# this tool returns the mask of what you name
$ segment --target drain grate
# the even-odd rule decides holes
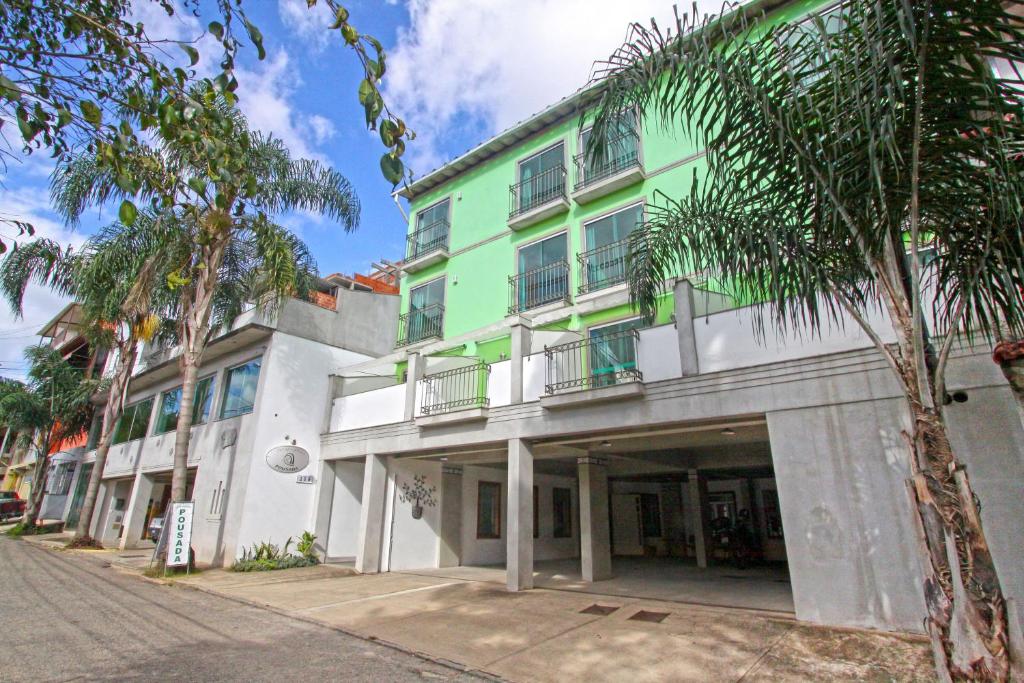
[[[629,618],[629,620],[633,620],[654,623],[660,623],[670,615],[668,613],[641,610]]]
[[[594,604],[580,611],[580,613],[593,615],[606,616],[618,610],[620,606],[615,606],[596,604]]]

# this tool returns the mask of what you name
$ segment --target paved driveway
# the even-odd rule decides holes
[[[114,680],[219,681],[345,680],[350,681],[406,681],[473,678],[452,668],[327,628],[223,598],[175,586],[158,585],[110,567],[104,555],[46,550],[28,542],[0,537],[0,681]]]

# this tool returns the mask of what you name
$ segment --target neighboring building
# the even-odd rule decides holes
[[[360,572],[504,565],[510,590],[530,589],[536,581],[578,587],[616,577],[593,590],[794,612],[799,620],[920,632],[925,614],[915,532],[905,487],[908,471],[902,443],[907,411],[890,369],[852,320],[813,339],[787,333],[758,342],[753,332],[753,311],[704,274],[678,273],[649,326],[629,307],[625,273],[626,240],[656,191],[678,196],[704,168],[704,153],[685,137],[625,114],[603,162],[581,156],[589,132],[578,116],[591,100],[586,89],[525,120],[402,189],[411,207],[396,350],[385,356],[347,367],[333,384],[329,430],[321,438],[314,526],[329,559],[354,560]],[[954,445],[971,472],[996,562],[1015,620],[1024,601],[1024,566],[1019,562],[1024,520],[1024,431],[1005,382],[982,348],[960,348],[950,363],[949,389],[968,398],[947,408]],[[759,566],[746,572],[722,567],[739,525]],[[782,17],[797,16],[812,4],[774,3]]]
[[[188,465],[188,495],[195,503],[192,543],[198,564],[218,565],[231,563],[244,547],[269,538],[281,542],[310,528],[315,480],[309,476],[319,457],[319,439],[327,424],[326,408],[332,391],[332,375],[345,366],[378,356],[393,348],[399,297],[322,280],[308,301],[286,298],[272,315],[251,309],[209,342],[200,368]],[[91,533],[104,544],[129,548],[147,544],[149,520],[162,514],[169,500],[174,441],[181,387],[177,349],[144,348],[107,459]],[[89,475],[95,455],[91,449],[75,485],[77,491]],[[288,446],[283,466],[270,451]],[[306,469],[301,464],[305,453],[315,463]]]

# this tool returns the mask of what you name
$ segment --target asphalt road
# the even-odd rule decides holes
[[[372,642],[219,597],[180,587],[158,585],[120,571],[82,554],[52,551],[0,536],[0,681],[141,680],[182,681],[374,681],[471,680],[470,676],[438,664]]]

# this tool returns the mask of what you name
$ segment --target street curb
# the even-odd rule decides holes
[[[461,663],[434,656],[427,653],[408,648],[400,644],[378,638],[374,636],[351,630],[344,627],[326,623],[305,615],[292,612],[263,603],[223,593],[213,589],[194,584],[168,580],[165,585],[178,586],[212,595],[242,604],[272,612],[276,614],[331,630],[369,642],[379,644],[393,650],[417,657],[458,671],[495,681],[503,682],[507,680],[493,673],[465,665]]]

